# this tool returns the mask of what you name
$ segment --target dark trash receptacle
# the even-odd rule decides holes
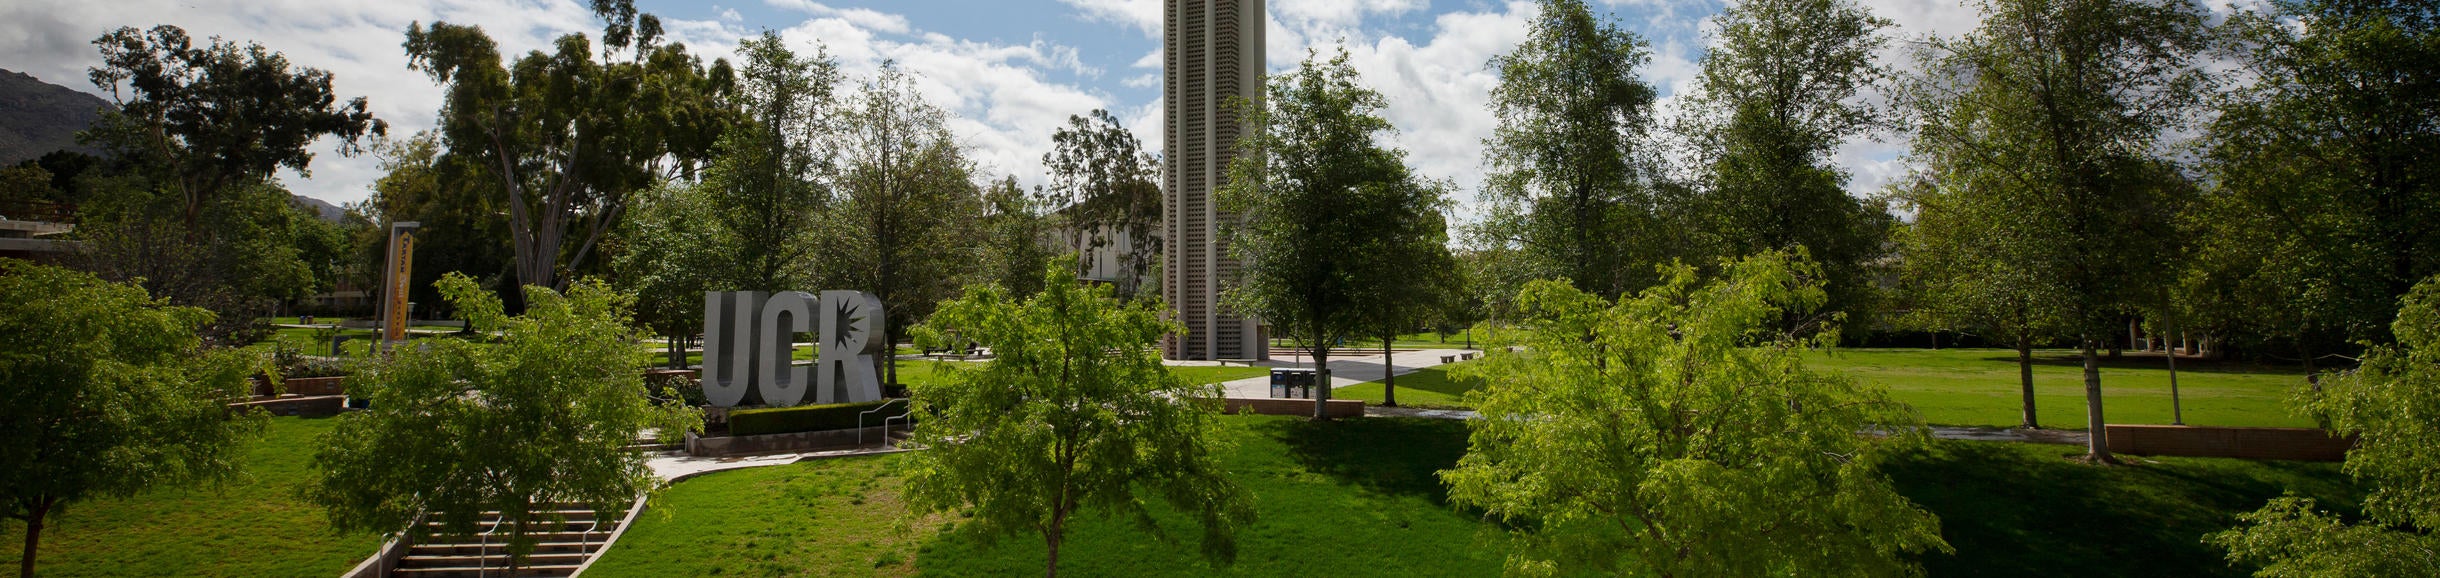
[[[1316,371],[1312,369],[1284,368],[1274,368],[1270,374],[1271,397],[1276,398],[1311,399],[1316,380]]]

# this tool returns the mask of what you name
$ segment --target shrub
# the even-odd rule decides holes
[[[886,400],[874,402],[816,405],[731,411],[728,418],[731,435],[739,436],[851,429],[859,427],[859,419],[867,420],[868,425],[879,425],[880,421],[888,417],[905,415],[907,403],[894,403],[887,409],[868,415],[861,413],[891,402]]]

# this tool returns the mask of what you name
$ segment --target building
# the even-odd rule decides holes
[[[1187,333],[1170,337],[1164,346],[1166,355],[1174,359],[1264,359],[1268,351],[1265,331],[1257,321],[1229,313],[1218,297],[1238,272],[1238,264],[1228,256],[1221,229],[1232,217],[1218,210],[1213,193],[1220,189],[1241,127],[1226,107],[1231,98],[1260,99],[1264,58],[1264,8],[1261,0],[1165,0],[1164,64],[1163,295]]]
[[[13,258],[44,262],[55,262],[75,251],[78,246],[76,242],[59,239],[74,230],[75,208],[69,205],[37,201],[0,202],[0,258]]]

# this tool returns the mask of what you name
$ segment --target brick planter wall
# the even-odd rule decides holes
[[[1224,398],[1224,412],[1229,413],[1250,413],[1266,415],[1311,416],[1314,411],[1314,401],[1309,399],[1279,398]],[[1334,418],[1360,417],[1364,415],[1364,401],[1348,399],[1334,399],[1325,402],[1325,415]]]
[[[2110,452],[2144,455],[2316,461],[2341,461],[2354,444],[2354,439],[2333,437],[2323,430],[2312,428],[2213,427],[2160,425],[2107,425],[2106,429]]]
[[[286,394],[305,396],[345,395],[345,375],[335,377],[289,378],[282,381]],[[268,381],[258,378],[253,381],[253,396],[272,396],[271,386]]]

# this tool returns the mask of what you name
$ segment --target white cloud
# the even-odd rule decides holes
[[[1092,21],[1116,23],[1134,28],[1150,38],[1158,38],[1163,25],[1164,7],[1161,0],[1059,0],[1064,4],[1071,6],[1082,12],[1085,18]]]

